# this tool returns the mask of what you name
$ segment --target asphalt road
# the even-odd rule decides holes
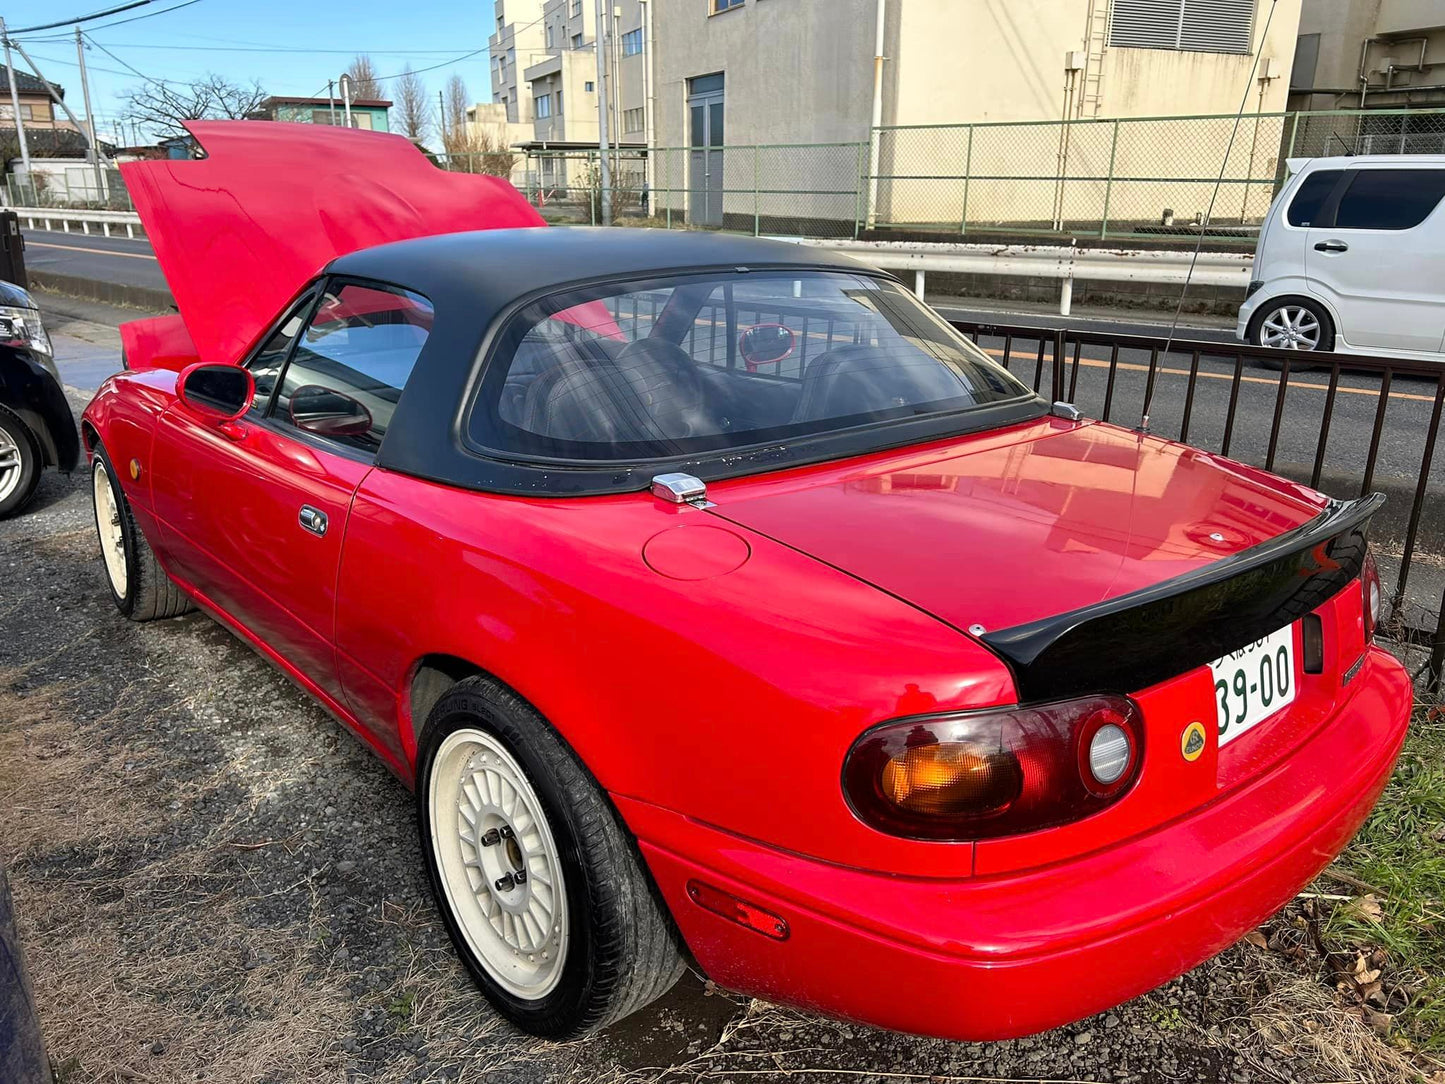
[[[25,230],[24,235],[26,244],[25,255],[27,270],[43,271],[106,282],[137,285],[157,289],[167,289],[166,282],[147,240],[112,236],[108,238],[97,233],[89,234]]]

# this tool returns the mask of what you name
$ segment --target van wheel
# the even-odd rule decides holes
[[[1302,298],[1284,298],[1262,307],[1252,318],[1249,328],[1249,340],[1253,345],[1305,352],[1326,352],[1334,350],[1335,330],[1328,314],[1318,303]],[[1277,369],[1282,368],[1282,362],[1264,361],[1267,366]]]

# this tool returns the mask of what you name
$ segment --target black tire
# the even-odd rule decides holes
[[[1270,316],[1285,307],[1298,308],[1307,311],[1319,324],[1319,336],[1317,345],[1311,348],[1291,351],[1291,370],[1313,368],[1311,364],[1296,359],[1301,355],[1313,352],[1330,352],[1334,350],[1336,332],[1333,322],[1327,310],[1317,302],[1304,297],[1288,296],[1274,299],[1259,308],[1251,318],[1247,331],[1248,342],[1256,346],[1265,346],[1263,339],[1263,325]],[[1278,371],[1283,370],[1283,360],[1259,359],[1265,367]]]
[[[16,514],[31,500],[39,483],[43,468],[42,454],[38,440],[27,425],[11,410],[0,405],[0,449],[14,448],[18,463],[19,477],[13,486],[5,485],[6,493],[0,500],[0,520]],[[1,476],[0,480],[8,481],[11,467]]]
[[[125,566],[125,588],[119,591],[102,552],[102,569],[111,597],[118,610],[130,620],[138,622],[180,616],[193,608],[189,598],[164,572],[148,542],[135,523],[128,501],[118,482],[114,467],[103,447],[97,443],[92,464],[92,497],[98,538],[102,533],[101,514],[94,487],[98,484],[108,485],[115,504]],[[103,471],[105,476],[103,482],[97,478]]]
[[[479,675],[459,682],[441,697],[428,715],[419,751],[416,795],[421,845],[434,897],[452,941],[474,980],[499,1013],[524,1032],[551,1039],[571,1038],[598,1030],[637,1011],[670,989],[685,969],[675,928],[642,866],[640,855],[595,781],[543,717],[511,690]],[[470,948],[444,889],[433,839],[429,808],[436,754],[446,737],[461,729],[482,730],[499,740],[523,769],[542,806],[559,854],[566,887],[568,939],[560,978],[551,993],[531,1001],[505,991]]]

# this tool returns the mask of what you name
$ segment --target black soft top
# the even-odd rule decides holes
[[[563,289],[595,283],[680,274],[795,270],[830,271],[893,278],[853,259],[812,246],[720,233],[612,228],[540,227],[444,234],[381,245],[339,257],[326,266],[326,273],[394,284],[427,297],[434,309],[434,325],[403,392],[375,460],[379,467],[465,488],[540,496],[574,496],[626,492],[646,488],[654,474],[684,470],[706,479],[758,472],[871,451],[890,444],[899,446],[960,431],[959,422],[899,426],[886,443],[874,434],[791,446],[772,446],[698,459],[592,464],[522,462],[480,455],[462,440],[463,421],[494,334],[506,316],[528,302]],[[1044,413],[1041,401],[1035,399],[1009,410],[984,409],[965,423],[967,430],[992,427]]]

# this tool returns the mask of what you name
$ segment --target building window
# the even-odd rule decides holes
[[[545,94],[534,97],[534,112],[536,117],[541,118],[551,117],[552,113],[551,107],[552,103],[550,94]]]
[[[550,24],[546,26],[546,46],[549,50],[553,48],[554,44],[554,26]]]
[[[0,105],[0,119],[13,121],[15,116],[14,106],[10,104]],[[20,107],[20,116],[22,120],[29,120],[33,119],[33,107],[29,104],[22,104]]]
[[[742,5],[745,0],[710,0],[710,13],[715,14],[723,12]]]
[[[1113,0],[1108,45],[1115,47],[1176,50],[1245,54],[1250,53],[1256,0]]]
[[[584,91],[588,93],[595,93],[595,81],[585,81],[584,86]]]
[[[579,17],[582,13],[582,0],[572,0],[571,11],[571,17]]]
[[[563,112],[563,94],[560,88],[555,93],[555,110],[556,114],[561,115]]]
[[[621,51],[623,56],[627,56],[639,54],[643,51],[643,32],[640,28],[622,34],[621,43]]]
[[[584,35],[581,33],[577,33],[572,36],[572,47],[574,50],[583,48],[584,44]]]
[[[625,133],[643,132],[645,122],[644,109],[640,107],[623,111],[623,129]]]

